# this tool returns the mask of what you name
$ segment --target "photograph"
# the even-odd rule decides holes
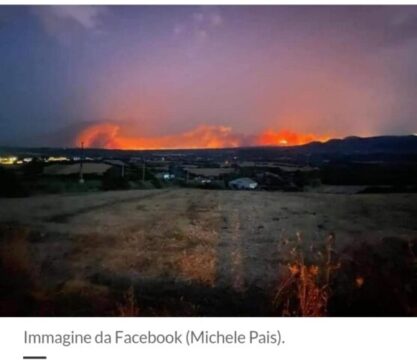
[[[144,5],[0,5],[0,317],[416,317],[417,309],[417,5]]]

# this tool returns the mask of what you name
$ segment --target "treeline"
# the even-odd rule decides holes
[[[120,167],[112,167],[102,175],[94,174],[83,174],[84,183],[80,183],[79,178],[79,174],[63,175],[44,175],[43,172],[44,163],[35,161],[18,167],[4,167],[0,166],[0,197],[24,197],[37,194],[71,193],[96,191],[138,189],[151,188],[160,188],[164,186],[159,179],[150,171],[146,168],[144,175],[142,168],[137,168],[133,171],[127,167],[122,175]]]
[[[413,185],[417,184],[417,164],[373,163],[331,163],[321,167],[321,179],[324,184],[333,185],[390,185],[394,186],[409,185]]]

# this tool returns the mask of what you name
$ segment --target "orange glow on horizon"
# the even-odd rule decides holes
[[[214,148],[237,147],[240,143],[240,138],[232,133],[231,128],[220,126],[209,126],[203,125],[189,131],[180,134],[151,137],[143,137],[139,136],[125,135],[119,125],[105,123],[91,126],[83,130],[76,138],[76,144],[83,142],[86,147],[99,147],[109,149],[118,149],[127,150],[131,149],[138,150],[169,149],[177,149]]]
[[[287,130],[282,130],[278,132],[272,130],[268,130],[256,137],[256,144],[267,146],[292,146],[303,145],[314,141],[325,142],[331,138],[328,136],[320,136],[313,134],[307,134],[297,133]]]
[[[326,136],[319,136],[312,134],[305,134],[297,133],[287,130],[276,131],[268,130],[253,136],[246,136],[234,133],[230,127],[202,125],[194,129],[180,134],[150,137],[126,135],[128,129],[124,129],[119,125],[111,123],[102,123],[89,126],[78,134],[74,142],[77,147],[82,141],[86,147],[92,147],[110,149],[133,150],[179,149],[216,148],[230,148],[242,146],[289,146],[302,145],[314,141],[326,141],[330,138]]]

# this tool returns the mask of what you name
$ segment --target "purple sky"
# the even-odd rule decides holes
[[[35,134],[49,133],[88,122],[104,122],[120,125],[123,133],[143,137],[157,137],[186,133],[202,126],[227,127],[244,136],[259,134],[266,130],[279,131],[285,129],[299,133],[324,134],[334,136],[417,133],[417,6],[229,6],[225,7],[135,6],[122,7],[80,6],[34,7],[0,6],[0,144],[20,144]]]

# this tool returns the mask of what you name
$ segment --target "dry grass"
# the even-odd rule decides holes
[[[375,292],[376,283],[386,286],[385,274],[392,277],[392,293],[404,294],[404,303],[415,309],[414,286],[409,277],[417,275],[416,247],[411,249],[412,256],[407,257],[407,267],[399,254],[397,264],[392,260],[397,251],[396,240],[382,246],[376,245],[382,234],[387,237],[397,235],[405,240],[417,238],[415,225],[416,195],[371,196],[299,194],[281,193],[183,190],[176,189],[165,193],[153,191],[154,197],[148,197],[144,191],[137,191],[64,196],[50,196],[8,200],[0,210],[1,223],[13,224],[6,233],[0,228],[0,260],[2,293],[11,294],[6,303],[18,303],[20,311],[3,311],[9,314],[40,314],[36,307],[43,302],[56,302],[44,314],[81,315],[137,314],[145,315],[162,313],[191,315],[193,311],[203,314],[229,314],[314,316],[339,314],[338,310],[347,303],[353,303],[356,308],[346,306],[341,314],[357,314],[363,307],[363,299],[369,299],[371,311],[374,303],[373,293],[378,300],[385,297]],[[381,249],[370,262],[369,249],[363,249],[363,259],[358,259],[354,250],[361,241]],[[294,228],[311,237],[293,236],[286,249],[275,248],[276,238],[285,238],[294,233]],[[132,292],[121,299],[120,292],[127,289],[130,284],[135,284],[140,305]],[[324,238],[331,231],[337,231],[338,256],[334,251],[334,237]],[[336,271],[339,257],[343,259],[343,269]],[[352,243],[351,257],[344,249]],[[62,216],[66,222],[51,221]],[[172,295],[166,296],[165,289],[172,290]],[[282,265],[277,276],[277,261]],[[270,305],[275,296],[274,309]],[[29,227],[29,233],[20,226]],[[0,298],[1,305],[7,304]]]
[[[274,304],[281,309],[283,316],[299,316],[310,317],[325,316],[327,313],[327,306],[329,298],[331,294],[331,282],[333,272],[341,266],[335,263],[334,248],[335,238],[333,233],[326,238],[324,255],[320,250],[313,254],[318,261],[314,263],[310,263],[306,260],[306,256],[301,235],[297,232],[296,241],[296,245],[291,250],[292,260],[288,264],[286,270],[287,273],[281,282],[275,295]]]
[[[4,234],[4,239],[1,244],[0,249],[0,256],[2,263],[2,267],[12,276],[16,276],[16,274],[22,274],[26,276],[32,276],[32,266],[31,257],[29,253],[28,232],[25,228],[14,228]]]
[[[137,303],[133,286],[132,285],[124,295],[122,303],[118,304],[116,314],[116,316],[128,317],[132,317],[139,316],[140,312],[140,309]]]
[[[29,231],[25,228],[19,227],[17,228],[5,229],[2,235],[2,240],[0,243],[0,259],[2,278],[2,283],[6,283],[14,288],[20,288],[23,286],[28,290],[29,290],[37,286],[39,275],[39,270],[33,261],[33,256],[30,251],[29,236]],[[12,281],[7,281],[9,279]]]
[[[191,250],[185,250],[177,263],[179,273],[184,279],[196,281],[211,287],[215,285],[216,275],[216,254],[214,249],[201,246],[199,246]]]
[[[20,227],[11,227],[5,226],[0,228],[0,291],[3,295],[0,298],[0,314],[9,316],[21,313],[25,311],[26,304],[38,294],[40,268],[33,260],[29,239],[29,232],[26,228]]]

